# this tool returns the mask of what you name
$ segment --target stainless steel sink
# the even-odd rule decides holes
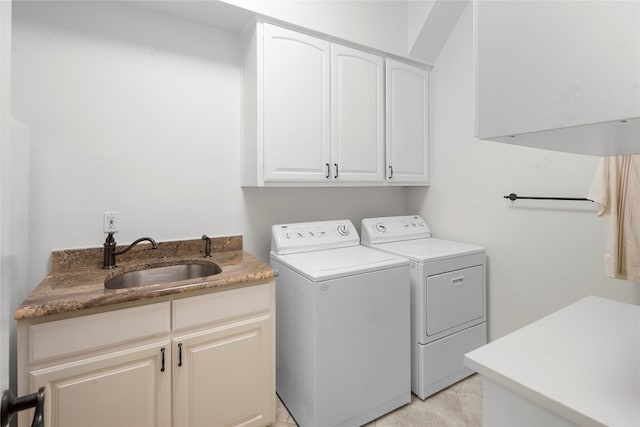
[[[153,267],[122,273],[106,279],[104,285],[108,289],[120,289],[167,283],[197,278],[202,278],[218,274],[223,270],[215,263],[207,262],[209,263],[183,263],[172,265],[165,265]]]

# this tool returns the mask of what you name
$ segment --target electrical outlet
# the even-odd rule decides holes
[[[119,212],[110,211],[112,212],[104,212],[104,220],[103,224],[105,233],[114,233],[118,232],[119,226],[119,222],[118,218]]]

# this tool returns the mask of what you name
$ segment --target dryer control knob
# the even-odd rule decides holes
[[[349,229],[346,225],[342,224],[344,225],[339,225],[337,228],[338,233],[342,236],[348,236],[349,234]]]
[[[381,223],[379,223],[375,225],[376,229],[376,230],[382,233],[385,233],[387,230],[385,225]]]

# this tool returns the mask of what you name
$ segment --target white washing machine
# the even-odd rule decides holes
[[[410,259],[411,305],[411,330],[412,392],[423,399],[474,373],[463,365],[464,354],[486,343],[486,258],[485,249],[478,246],[432,238],[427,224],[418,216],[400,216],[363,219],[361,229],[363,245]]]
[[[401,257],[360,246],[359,237],[352,223],[345,220],[276,225],[272,226],[271,265],[278,274],[276,289],[276,391],[299,426],[360,426],[408,402],[411,398],[410,359],[410,317],[408,308],[410,304],[409,262]]]

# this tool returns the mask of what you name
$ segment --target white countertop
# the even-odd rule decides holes
[[[579,425],[640,426],[640,306],[590,296],[465,355],[465,364],[488,379],[530,400],[546,409]]]

